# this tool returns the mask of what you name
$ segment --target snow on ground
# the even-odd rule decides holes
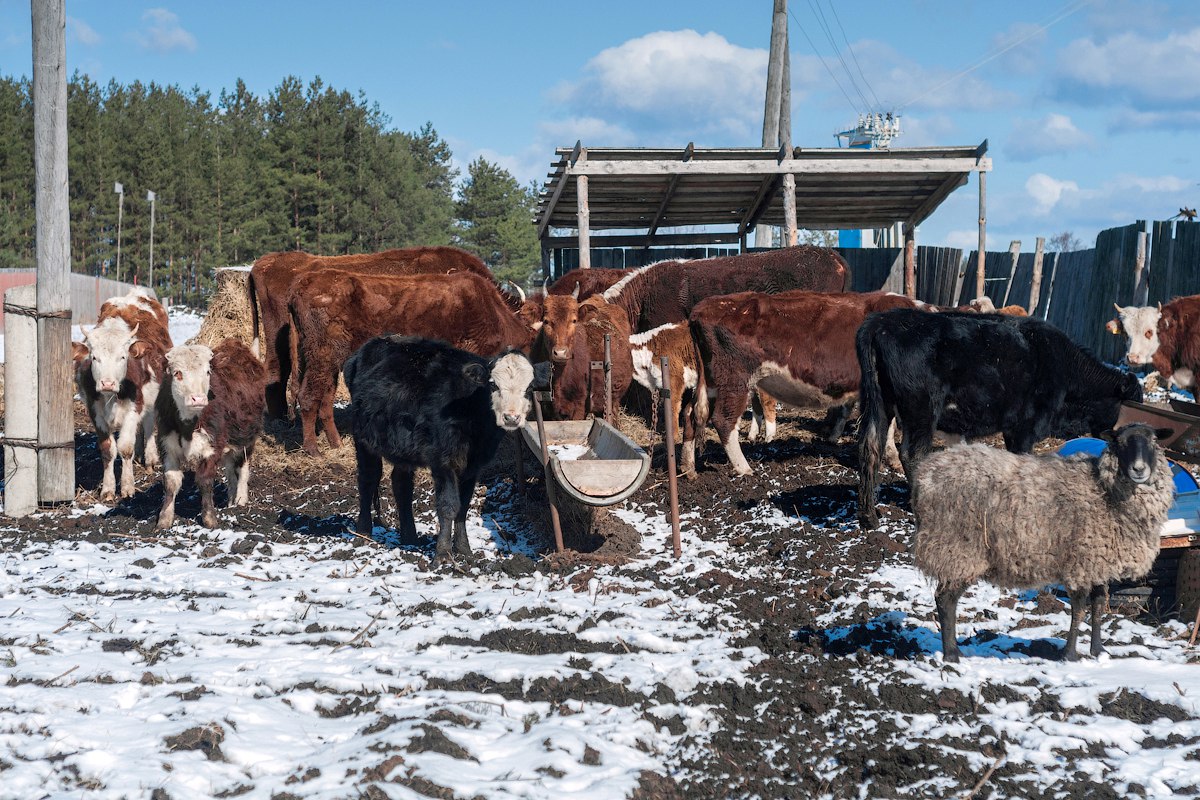
[[[354,785],[397,771],[468,797],[621,797],[632,791],[642,770],[656,770],[682,734],[701,734],[713,723],[707,710],[686,701],[703,682],[742,681],[761,653],[729,646],[742,623],[694,597],[679,597],[637,575],[702,573],[727,556],[724,546],[686,539],[683,560],[669,559],[669,524],[636,508],[618,512],[646,536],[642,560],[619,568],[596,568],[590,581],[569,583],[557,575],[433,574],[391,551],[332,539],[259,545],[232,530],[207,531],[193,526],[116,543],[57,540],[28,544],[0,530],[0,545],[7,553],[0,576],[0,795],[8,797],[146,797],[160,787],[171,798],[230,796],[265,799],[282,790],[303,798],[352,797]],[[511,682],[531,690],[544,679],[580,680],[578,697],[560,706],[507,697],[490,687]],[[535,654],[479,646],[485,636],[514,631],[563,640],[562,652]],[[493,522],[473,513],[468,524],[473,547],[487,560],[497,557]],[[605,689],[648,697],[641,708],[606,697]],[[397,786],[395,797],[419,796]],[[100,505],[79,514],[106,513]]]
[[[173,343],[182,344],[198,333],[204,317],[196,311],[180,306],[174,306],[168,309],[169,328]],[[72,341],[82,341],[85,329],[90,329],[91,325],[72,325]],[[0,332],[0,363],[4,363],[4,335]]]

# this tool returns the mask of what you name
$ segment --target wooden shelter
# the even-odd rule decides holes
[[[789,243],[795,243],[797,229],[882,228],[903,222],[906,253],[906,291],[916,291],[912,253],[915,229],[956,189],[966,184],[971,173],[979,173],[979,250],[985,251],[985,174],[992,168],[985,141],[976,147],[940,147],[875,150],[840,148],[697,148],[690,143],[683,149],[635,148],[585,148],[580,141],[572,148],[558,148],[548,182],[540,198],[535,221],[542,247],[543,267],[548,265],[550,251],[557,247],[580,247],[580,266],[589,267],[591,247],[643,247],[737,243],[744,251],[748,232],[760,223],[783,226]],[[784,196],[788,176],[794,176],[794,203]],[[552,229],[576,229],[576,235],[552,235]],[[663,232],[683,227],[703,227],[699,232]],[[592,237],[600,229],[619,233]]]

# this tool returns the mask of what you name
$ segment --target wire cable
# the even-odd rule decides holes
[[[850,97],[833,71],[829,66],[807,33],[804,27],[789,7],[788,13],[799,28],[802,34],[810,46],[821,62],[825,69],[839,89],[854,112],[858,113],[862,113]]]
[[[814,4],[814,0],[808,0],[808,4],[832,48],[833,53],[841,64],[846,77],[868,111],[871,109],[871,105],[850,70],[831,32],[823,11],[818,3]]]
[[[836,10],[836,5],[832,0],[828,0],[829,7],[841,32],[843,39],[860,76],[874,100],[875,108],[879,109],[883,105],[865,75],[849,41],[839,16]]]

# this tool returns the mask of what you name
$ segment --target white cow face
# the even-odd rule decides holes
[[[137,325],[132,328],[122,319],[113,317],[105,320],[84,334],[84,343],[73,346],[73,356],[77,364],[82,366],[86,362],[90,362],[89,368],[98,392],[105,394],[116,393],[126,377],[129,359],[140,357],[144,353],[145,345],[136,341]]]
[[[490,384],[493,409],[495,413],[497,425],[507,431],[517,430],[523,426],[531,408],[529,389],[535,378],[534,368],[526,357],[518,353],[509,353],[496,360],[493,364],[490,375]]]
[[[171,387],[172,397],[182,419],[194,418],[202,412],[209,402],[210,376],[212,353],[211,349],[202,345],[181,345],[173,348],[167,352],[168,369],[171,375]]]
[[[1118,314],[1118,318],[1109,323],[1107,329],[1114,333],[1124,332],[1128,339],[1128,349],[1126,360],[1131,366],[1143,366],[1151,363],[1153,355],[1159,349],[1159,341],[1157,329],[1161,311],[1155,307],[1121,307],[1114,304]]]

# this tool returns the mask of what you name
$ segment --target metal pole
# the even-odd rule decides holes
[[[557,502],[557,493],[549,455],[541,406],[541,402],[551,399],[549,392],[534,392],[534,403],[539,439],[541,447],[541,458],[543,463],[547,497],[549,505],[553,531],[555,539],[556,551],[560,553],[564,551],[563,536]]]
[[[603,366],[605,385],[605,404],[604,419],[611,424],[613,422],[612,407],[612,377],[611,373],[612,369],[611,352],[611,334],[604,334],[604,359]]]
[[[978,174],[979,178],[978,223],[977,268],[975,297],[982,297],[985,293],[986,230],[986,172],[980,170]]]
[[[118,194],[119,200],[118,219],[116,264],[114,276],[115,280],[120,281],[121,279],[120,267],[121,249],[121,235],[123,212],[123,185],[119,182],[114,183],[114,192]]]
[[[681,555],[681,541],[679,515],[677,477],[675,454],[675,420],[673,420],[670,382],[669,377],[669,358],[665,355],[661,359],[661,369],[663,389],[661,395],[663,404],[664,428],[664,441],[667,459],[668,482],[670,503],[670,517],[672,528],[673,553],[677,560]]]
[[[154,235],[155,213],[155,192],[147,191],[147,199],[150,203],[150,228],[149,251],[149,285],[152,291],[154,291]]]

